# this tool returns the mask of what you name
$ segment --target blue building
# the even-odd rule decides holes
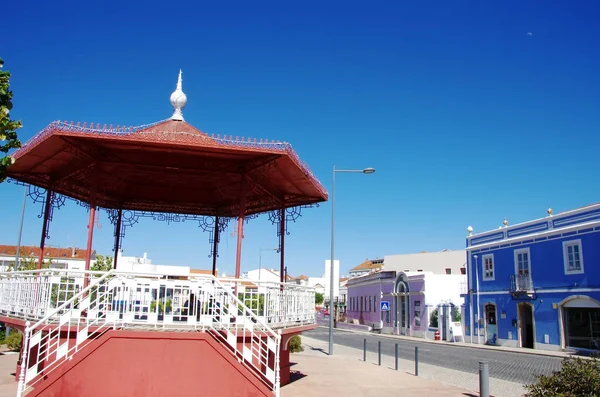
[[[465,293],[464,319],[466,342],[494,344],[507,346],[551,350],[600,350],[600,203],[555,215],[549,208],[547,217],[511,226],[505,220],[502,228],[479,234],[472,234],[472,227],[468,228],[467,247],[468,289]]]

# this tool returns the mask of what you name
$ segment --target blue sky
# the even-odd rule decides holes
[[[24,122],[20,135],[25,142],[54,119],[137,126],[167,118],[173,113],[169,101],[180,67],[184,73],[184,92],[188,95],[185,120],[206,132],[288,141],[329,190],[332,168],[377,168],[374,175],[338,174],[336,182],[336,251],[344,272],[364,260],[390,254],[463,248],[467,225],[480,232],[498,227],[506,216],[511,224],[543,216],[548,206],[559,212],[599,201],[597,149],[600,145],[600,71],[598,1],[516,1],[309,2],[98,2],[9,2],[3,6],[3,37],[0,55],[13,75],[14,109],[11,116]],[[146,219],[128,231],[123,245],[126,256],[147,253],[155,263],[210,267],[208,236],[192,224],[164,225]],[[290,274],[320,275],[330,254],[330,203],[324,203],[290,225],[285,258]],[[71,203],[55,212],[48,245],[85,247],[87,213]],[[242,267],[246,270],[257,266],[260,248],[277,247],[276,230],[264,215],[246,225]],[[5,183],[0,186],[0,243],[16,244],[23,188]],[[24,244],[39,244],[41,228],[40,206],[28,202],[23,237]],[[104,213],[95,232],[94,249],[103,254],[111,254],[112,229]],[[235,241],[231,227],[221,245],[219,269],[231,273],[235,262]],[[263,252],[263,265],[277,267],[277,255]]]

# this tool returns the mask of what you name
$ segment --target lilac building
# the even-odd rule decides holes
[[[450,339],[451,323],[460,323],[460,312],[463,300],[460,295],[461,289],[467,281],[464,273],[465,251],[446,251],[442,252],[405,255],[398,255],[389,264],[386,256],[383,268],[364,275],[348,279],[347,321],[366,325],[384,332],[431,338],[438,325],[443,339]],[[438,321],[430,322],[432,313],[437,310]],[[396,270],[398,264],[407,269]],[[454,268],[455,274],[451,274]]]

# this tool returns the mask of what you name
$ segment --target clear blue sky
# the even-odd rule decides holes
[[[600,5],[598,1],[443,1],[366,2],[334,1],[270,2],[95,2],[7,2],[3,7],[1,58],[13,75],[14,117],[23,120],[22,139],[27,140],[53,120],[138,125],[168,118],[173,112],[168,99],[175,86],[178,70],[182,67],[188,104],[184,112],[186,121],[206,132],[289,141],[329,190],[333,164],[341,168],[376,167],[375,175],[338,174],[336,194],[336,245],[343,272],[364,260],[390,254],[463,248],[468,224],[479,232],[499,227],[506,216],[511,224],[543,216],[548,206],[559,212],[599,201],[598,152],[600,145],[600,26],[597,21]],[[124,243],[125,255],[148,255],[158,264],[187,264],[200,269],[210,267],[208,235],[191,224],[166,226],[146,219],[128,231]],[[289,274],[320,275],[330,252],[330,203],[324,203],[290,226],[286,247]],[[87,213],[71,203],[54,214],[49,245],[85,247]],[[0,243],[16,244],[23,189],[7,183],[0,185]],[[257,267],[260,248],[277,247],[276,230],[264,215],[246,226],[242,269]],[[23,243],[39,244],[41,221],[37,217],[42,207],[28,203]],[[229,230],[220,247],[219,270],[233,272],[236,243]],[[94,248],[100,253],[111,254],[112,228],[103,213],[102,228],[96,230]],[[263,253],[263,265],[277,267],[277,254]]]

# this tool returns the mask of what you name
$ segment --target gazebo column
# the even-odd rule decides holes
[[[280,283],[285,283],[286,282],[284,273],[285,269],[285,254],[284,256],[285,251],[284,247],[285,239],[285,222],[286,222],[285,218],[286,214],[285,205],[282,205],[282,208],[280,210],[280,221],[279,225],[280,229],[279,233],[280,235]]]
[[[122,209],[120,208],[118,212],[117,218],[115,226],[115,240],[114,251],[115,253],[113,263],[113,269],[117,269],[117,265],[119,249],[120,248],[121,240]]]
[[[48,187],[45,203],[42,231],[40,246],[40,250],[38,262],[37,269],[42,269],[44,250],[45,246],[45,242],[49,225],[49,218],[51,206],[52,197],[53,193],[51,189]]]
[[[90,208],[88,224],[88,234],[86,250],[85,263],[85,270],[88,271],[90,270],[92,247],[93,235],[96,211],[96,190],[97,184],[94,180],[90,197]],[[84,289],[89,285],[89,278],[86,274],[84,281]]]
[[[220,236],[219,223],[219,217],[217,214],[215,217],[215,224],[213,233],[213,246],[212,257],[213,261],[212,268],[212,274],[215,278],[217,275],[216,266],[217,262],[218,246]]]
[[[237,240],[236,263],[236,270],[235,275],[236,279],[240,279],[241,259],[242,242],[243,234],[243,224],[246,208],[246,176],[242,175],[240,200],[238,222]]]

